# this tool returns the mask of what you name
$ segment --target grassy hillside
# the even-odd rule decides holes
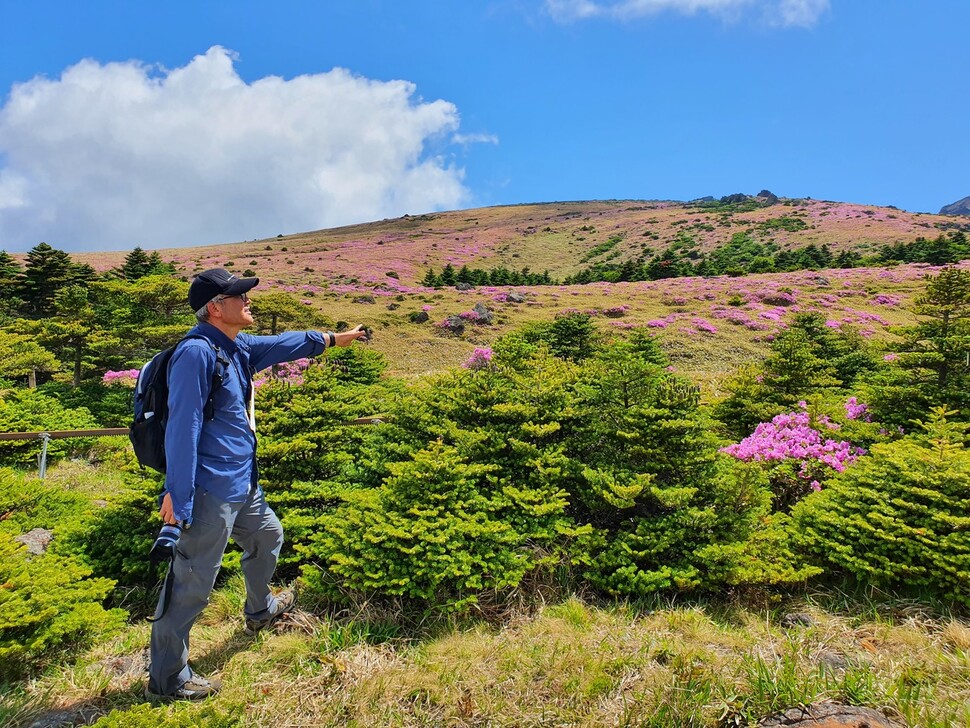
[[[875,252],[881,245],[908,242],[963,225],[962,219],[877,207],[813,200],[784,200],[766,206],[762,197],[740,204],[633,201],[569,202],[496,207],[423,215],[225,245],[161,250],[184,277],[209,267],[226,267],[240,273],[250,271],[262,278],[257,293],[278,288],[290,291],[337,322],[364,323],[376,330],[372,346],[390,358],[392,374],[411,377],[462,363],[474,349],[531,320],[548,320],[564,310],[588,311],[597,315],[604,336],[637,326],[654,328],[680,370],[707,386],[709,395],[717,395],[717,383],[744,361],[759,357],[788,312],[812,308],[826,311],[835,325],[858,325],[868,337],[887,338],[890,325],[913,322],[906,309],[926,266],[769,274],[736,278],[678,278],[655,282],[523,287],[524,303],[508,302],[509,288],[482,287],[467,291],[425,289],[419,282],[429,267],[439,271],[444,265],[545,271],[557,280],[607,258],[615,262],[663,249],[687,232],[705,252],[725,243],[737,232],[747,232],[752,239],[789,248],[826,244],[835,252],[847,249]],[[446,317],[470,310],[478,302],[496,312],[492,326],[469,326],[461,337],[446,335],[434,326]],[[122,264],[125,253],[78,254],[76,258],[101,270]],[[415,325],[408,317],[425,310],[431,321]]]
[[[98,726],[472,726],[638,726],[664,728],[683,726],[745,726],[787,707],[831,702],[874,706],[910,726],[941,728],[967,725],[970,696],[967,660],[970,632],[966,623],[912,604],[858,601],[821,593],[774,605],[652,603],[599,605],[582,597],[548,594],[549,604],[522,605],[461,625],[433,625],[410,630],[364,606],[358,613],[319,617],[304,613],[255,639],[242,634],[242,585],[237,579],[215,594],[192,635],[196,668],[222,676],[224,692],[206,703],[151,706],[142,697],[148,625],[135,624],[122,636],[85,653],[76,663],[56,670],[0,698],[0,723],[7,725],[79,725],[102,719]]]
[[[846,595],[837,581],[818,591],[737,591],[706,598],[655,597],[634,602],[603,599],[576,587],[563,561],[498,599],[488,593],[470,614],[414,620],[391,602],[359,598],[346,609],[304,600],[293,618],[254,638],[242,634],[243,585],[234,574],[220,584],[193,633],[193,663],[202,673],[222,676],[225,690],[204,705],[148,705],[143,698],[148,624],[135,619],[117,637],[48,665],[29,680],[12,683],[0,698],[0,725],[200,726],[711,726],[748,725],[783,708],[825,702],[872,706],[910,726],[961,726],[970,721],[970,633],[965,614],[945,605],[904,601],[868,588]],[[923,264],[622,283],[431,290],[418,283],[428,267],[528,268],[561,278],[605,257],[621,260],[664,248],[688,232],[705,251],[723,244],[739,231],[780,246],[828,245],[832,250],[870,250],[951,229],[960,219],[815,200],[784,200],[772,205],[716,205],[623,201],[526,205],[417,216],[264,240],[161,252],[183,276],[214,266],[253,271],[263,279],[254,296],[276,289],[289,291],[336,322],[365,323],[375,330],[372,346],[390,360],[390,374],[411,379],[465,362],[476,346],[486,346],[508,331],[573,310],[590,314],[602,338],[621,337],[636,327],[655,333],[676,370],[701,385],[702,396],[710,401],[722,395],[724,380],[745,363],[761,358],[793,312],[819,310],[832,328],[850,327],[893,352],[893,326],[914,324],[911,306],[932,267]],[[52,468],[47,479],[62,491],[101,501],[129,488],[111,466],[66,459]],[[460,335],[439,326],[448,317],[470,312],[479,305],[494,316],[487,325],[468,315]],[[76,255],[101,271],[122,264],[124,253]]]
[[[962,218],[910,212],[891,208],[805,199],[782,199],[776,204],[746,209],[753,204],[688,203],[656,201],[604,201],[528,204],[426,214],[260,240],[158,251],[184,275],[229,263],[240,272],[249,267],[279,285],[315,285],[353,282],[399,288],[417,285],[428,267],[439,269],[447,263],[489,268],[502,265],[517,269],[547,270],[559,280],[583,267],[581,260],[614,236],[623,235],[623,241],[608,252],[622,260],[651,248],[655,253],[675,242],[682,233],[690,234],[703,252],[729,241],[733,233],[748,231],[755,240],[775,243],[782,248],[827,244],[835,252],[851,248],[864,252],[884,245],[937,235],[944,230],[970,227]],[[77,254],[77,259],[102,270],[121,263],[125,253]]]

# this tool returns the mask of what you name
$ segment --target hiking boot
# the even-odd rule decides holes
[[[296,596],[293,590],[286,589],[275,595],[276,602],[273,614],[269,617],[262,620],[257,620],[246,616],[244,632],[249,635],[254,635],[260,631],[275,624],[280,618],[293,609],[296,603]]]
[[[145,692],[145,697],[152,701],[160,701],[183,700],[194,701],[203,700],[218,693],[222,685],[221,680],[214,678],[207,679],[198,675],[194,675],[173,693],[169,694],[154,693],[151,689],[150,685],[146,685]]]

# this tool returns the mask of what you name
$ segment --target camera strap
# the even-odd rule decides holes
[[[155,622],[163,618],[167,611],[171,600],[171,596],[174,583],[174,555],[168,559],[168,566],[166,575],[163,584],[163,591],[164,593],[161,612],[157,617],[147,617],[147,622]],[[152,559],[152,567],[156,566],[160,561],[156,559]]]

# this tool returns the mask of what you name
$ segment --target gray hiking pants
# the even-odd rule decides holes
[[[174,563],[170,603],[160,619],[169,582],[162,589],[152,626],[149,689],[155,694],[170,694],[178,690],[193,674],[188,665],[189,633],[194,622],[207,604],[230,536],[243,550],[241,565],[246,587],[245,616],[260,620],[270,616],[276,603],[269,587],[283,542],[282,527],[274,512],[266,503],[262,490],[257,488],[244,503],[228,503],[199,488],[195,495],[191,527],[181,533]]]

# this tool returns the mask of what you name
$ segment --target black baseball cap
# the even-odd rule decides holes
[[[259,277],[250,277],[240,278],[223,269],[209,269],[197,275],[189,287],[188,301],[193,311],[197,311],[218,295],[239,295],[249,291],[259,283]]]

